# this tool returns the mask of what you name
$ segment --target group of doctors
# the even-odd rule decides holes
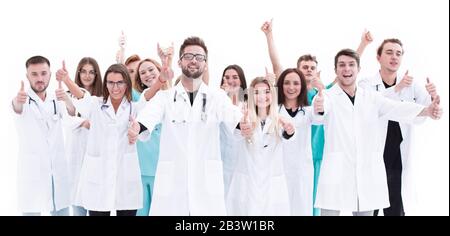
[[[417,91],[409,84],[384,89],[379,80],[368,80],[355,85],[360,66],[359,54],[349,49],[341,50],[335,57],[336,85],[327,90],[320,86],[312,102],[308,102],[307,82],[304,74],[295,68],[285,69],[277,78],[257,77],[251,83],[244,97],[245,77],[238,86],[226,80],[237,79],[225,70],[221,89],[209,87],[204,81],[208,58],[208,51],[204,41],[197,37],[189,37],[180,46],[178,64],[182,71],[179,82],[172,87],[173,72],[170,67],[173,51],[159,50],[162,65],[151,59],[141,60],[137,66],[134,81],[123,64],[110,65],[102,81],[97,63],[90,57],[79,63],[75,81],[70,80],[65,65],[55,74],[59,85],[55,94],[46,91],[50,78],[50,62],[45,58],[37,55],[26,62],[27,74],[31,89],[25,90],[24,83],[12,103],[16,118],[20,146],[18,171],[19,209],[25,215],[38,215],[42,212],[49,212],[53,215],[68,215],[70,205],[75,205],[73,211],[80,215],[110,215],[111,211],[121,215],[313,215],[313,206],[320,208],[322,215],[338,215],[340,211],[351,211],[358,215],[372,215],[374,210],[389,207],[391,193],[386,176],[384,146],[389,120],[409,124],[423,117],[439,119],[442,114],[435,88],[430,86],[422,97],[412,94]],[[313,200],[314,171],[311,144],[311,124],[324,124],[325,140],[322,168],[318,182],[317,199]],[[69,131],[64,144],[63,125]],[[62,88],[63,82],[71,93],[66,93]],[[240,67],[230,66],[232,70],[239,72]]]

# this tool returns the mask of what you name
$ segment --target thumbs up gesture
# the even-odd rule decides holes
[[[285,119],[286,118],[280,117],[279,116],[278,121],[279,123],[285,132],[289,135],[293,135],[295,131],[295,128],[293,124]]]
[[[56,97],[58,101],[66,101],[67,98],[68,100],[68,96],[64,90],[62,86],[62,82],[60,81],[58,81],[58,87],[55,92],[56,93]]]
[[[24,83],[25,82],[21,81],[21,86],[19,92],[18,92],[16,97],[15,99],[17,103],[22,105],[26,103],[27,97],[28,96],[24,89]]]
[[[133,144],[136,143],[140,130],[140,126],[138,122],[137,122],[133,116],[130,116],[130,119],[128,129],[128,136],[129,144]]]
[[[395,86],[395,90],[396,92],[400,92],[403,88],[411,86],[413,82],[413,77],[408,75],[409,71],[406,71],[406,72],[401,81]]]
[[[276,81],[276,75],[268,70],[266,66],[265,68],[265,78],[273,85],[275,85]]]
[[[320,74],[322,73],[319,70],[313,78],[312,77],[311,83],[312,87],[318,89],[324,89],[324,86],[321,80]]]
[[[67,80],[68,78],[69,80],[69,77],[66,67],[64,59],[62,62],[62,68],[57,71],[56,74],[56,80],[59,81],[63,81],[63,82]]]
[[[435,120],[436,120],[440,119],[443,113],[443,109],[439,106],[440,102],[440,97],[437,95],[433,100],[433,101],[427,108],[427,115],[431,118]]]
[[[431,97],[432,101],[434,101],[438,95],[437,96],[436,85],[435,87],[434,83],[430,82],[430,78],[429,80],[428,76],[426,80],[427,82],[425,86],[427,91]]]
[[[361,42],[362,44],[367,45],[373,42],[373,38],[370,32],[366,29],[365,29],[361,37]]]
[[[317,113],[323,113],[324,111],[324,102],[323,89],[319,89],[319,91],[314,100],[314,112]]]
[[[251,140],[253,133],[253,128],[251,123],[249,119],[247,104],[244,104],[243,109],[244,116],[242,118],[239,125],[240,125],[241,135],[246,138],[248,143],[252,143]]]
[[[270,21],[270,22],[268,21],[264,22],[262,26],[261,25],[261,30],[267,35],[272,33],[272,27],[273,17]]]
[[[28,96],[24,88],[24,83],[25,82],[21,81],[21,86],[16,96],[13,100],[12,105],[13,103],[13,109],[17,114],[21,114],[23,110],[23,104],[25,104]]]
[[[126,37],[123,30],[122,29],[121,34],[118,39],[119,47],[121,48],[125,48],[126,44]]]

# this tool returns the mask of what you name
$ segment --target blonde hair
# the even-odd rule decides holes
[[[256,77],[251,83],[249,87],[248,102],[248,116],[250,121],[253,125],[253,129],[261,126],[261,120],[258,116],[257,112],[257,108],[254,96],[254,89],[256,85],[262,83],[268,86],[270,91],[270,95],[272,99],[271,104],[269,104],[269,108],[267,116],[272,121],[268,130],[268,133],[277,137],[277,142],[281,140],[280,135],[281,126],[280,126],[278,121],[277,98],[277,94],[276,90],[271,82],[265,77]]]

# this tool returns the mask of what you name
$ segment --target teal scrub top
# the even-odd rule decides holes
[[[160,140],[161,128],[161,124],[156,125],[151,134],[151,138],[145,142],[139,141],[138,139],[137,146],[138,156],[140,165],[141,175],[146,176],[155,176],[157,164],[159,156]],[[132,101],[138,101],[140,97],[140,93],[133,89],[132,90]]]
[[[324,143],[324,129],[323,125],[312,125],[311,130],[311,141],[313,160],[322,160],[323,155]],[[312,104],[312,101],[314,97],[317,93],[318,91],[315,89],[310,89],[312,90],[308,90],[307,97],[309,105],[310,104]],[[327,89],[331,88],[334,84],[332,83],[325,87]]]

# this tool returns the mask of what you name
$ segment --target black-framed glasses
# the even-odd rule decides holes
[[[106,84],[107,82],[107,87],[109,88],[113,88],[116,84],[118,88],[124,88],[126,85],[125,81],[122,80],[120,81],[115,82],[111,81],[107,81]]]
[[[195,58],[196,61],[201,62],[206,61],[206,55],[200,54],[198,54],[186,53],[182,55],[181,58],[184,59],[191,61],[192,60]]]

